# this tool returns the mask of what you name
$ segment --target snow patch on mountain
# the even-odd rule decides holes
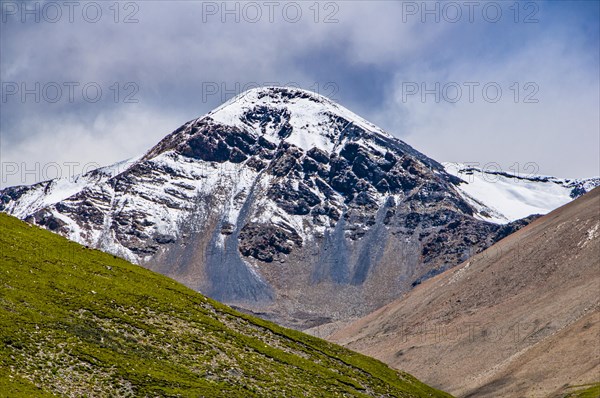
[[[476,216],[483,220],[501,224],[513,221],[534,214],[546,214],[600,185],[600,178],[576,179],[564,179],[548,176],[521,176],[516,174],[494,170],[485,170],[459,163],[444,162],[445,171],[463,180],[457,187],[464,199],[477,210]]]

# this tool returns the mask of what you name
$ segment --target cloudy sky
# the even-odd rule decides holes
[[[491,2],[332,1],[266,2],[138,1],[125,2],[1,1],[0,78],[2,85],[0,125],[2,177],[1,186],[28,183],[126,159],[142,153],[186,121],[198,117],[244,89],[262,85],[292,85],[316,91],[330,97],[437,160],[491,164],[525,174],[534,172],[565,177],[599,176],[600,137],[599,2]]]

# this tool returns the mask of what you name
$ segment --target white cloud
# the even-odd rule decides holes
[[[78,118],[67,117],[49,124],[39,119],[28,119],[19,124],[17,130],[31,132],[22,139],[8,145],[9,151],[2,147],[2,175],[1,186],[29,184],[57,177],[69,178],[72,174],[76,174],[143,154],[161,139],[187,120],[172,114],[162,114],[153,109],[137,106],[110,113],[101,113],[88,123]]]
[[[496,64],[455,63],[442,68],[414,69],[410,72],[404,71],[397,76],[395,96],[377,118],[387,123],[390,129],[398,132],[402,139],[439,161],[477,162],[483,164],[494,162],[507,169],[515,163],[524,164],[532,161],[538,165],[540,173],[567,177],[580,177],[598,175],[600,152],[599,78],[592,57],[569,49],[569,43],[555,38],[533,44],[509,56]],[[420,93],[406,96],[407,82],[425,83],[428,89],[434,88],[435,81],[440,83],[440,92],[448,82],[457,82],[462,90],[462,97],[455,104],[443,99],[436,103],[433,94],[426,95],[423,103]],[[495,82],[502,90],[502,96],[496,104],[486,101],[482,89],[485,83]],[[474,88],[473,103],[469,102],[468,87],[464,82],[476,82],[480,85]],[[489,97],[495,97],[495,89],[490,86]],[[539,103],[525,103],[529,94],[529,100],[537,99]],[[448,91],[449,97],[454,99],[455,91]]]

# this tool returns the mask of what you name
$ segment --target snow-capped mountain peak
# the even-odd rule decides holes
[[[498,226],[488,209],[467,192],[460,176],[340,105],[320,95],[294,88],[270,87],[247,91],[207,114],[182,125],[139,158],[121,168],[117,165],[80,176],[71,184],[53,180],[31,186],[13,187],[0,191],[0,209],[86,245],[108,251],[172,277],[216,299],[252,310],[265,311],[281,323],[297,327],[364,314],[390,301],[424,279],[461,262],[527,222]]]
[[[178,130],[147,154],[145,158],[151,157],[168,148],[172,148],[191,138],[202,125],[225,126],[232,131],[243,132],[244,137],[254,141],[260,139],[262,146],[279,145],[286,143],[305,151],[315,149],[326,153],[339,152],[342,148],[344,142],[351,141],[356,142],[367,150],[382,153],[387,152],[389,143],[393,142],[404,150],[418,156],[429,163],[434,163],[429,159],[373,124],[340,105],[319,94],[297,88],[279,87],[262,87],[249,90],[231,99],[204,116],[188,123]],[[180,134],[183,128],[186,134]]]
[[[264,114],[278,115],[287,120],[292,130],[289,136],[284,136],[285,141],[289,142],[307,151],[313,147],[330,152],[338,142],[346,129],[331,125],[331,119],[342,118],[348,123],[346,127],[357,126],[369,132],[391,138],[391,136],[373,124],[338,104],[319,94],[298,88],[280,87],[262,87],[246,91],[228,101],[207,115],[214,120],[227,125],[241,127],[251,127],[259,134],[264,134],[272,142],[278,142],[282,137],[279,131],[265,128]]]

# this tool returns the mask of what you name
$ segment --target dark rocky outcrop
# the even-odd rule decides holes
[[[239,236],[239,250],[242,255],[252,257],[267,263],[284,258],[279,254],[290,254],[295,247],[302,247],[302,238],[292,228],[288,228],[278,225],[269,225],[254,223],[248,223],[242,229]]]

